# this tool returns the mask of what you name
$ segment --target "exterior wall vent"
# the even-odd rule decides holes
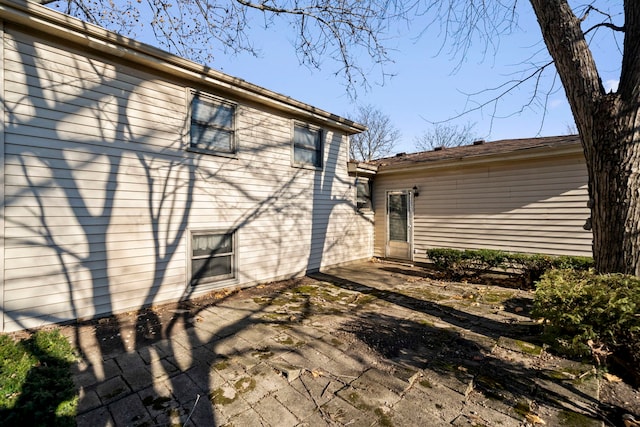
[[[478,140],[473,141],[473,145],[481,145],[485,143],[486,142],[482,139],[478,139]]]
[[[396,154],[395,157],[402,157],[406,155],[406,153],[404,152],[400,152]]]
[[[444,150],[445,147],[443,146],[438,146],[434,148],[433,151],[440,151]]]

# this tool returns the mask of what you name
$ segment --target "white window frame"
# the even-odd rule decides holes
[[[291,156],[292,166],[296,167],[314,169],[323,169],[324,144],[324,132],[322,128],[306,123],[294,121],[291,127]],[[317,132],[317,145],[314,150],[317,154],[317,163],[315,164],[304,162],[296,161],[296,149],[311,151],[310,146],[304,146],[296,142],[295,137],[295,127],[304,128],[313,132]]]
[[[186,134],[187,142],[187,150],[193,152],[204,154],[209,154],[218,156],[236,158],[238,150],[237,130],[236,128],[238,112],[238,104],[225,100],[207,93],[196,90],[189,90],[188,115]],[[193,123],[192,111],[194,100],[198,99],[210,104],[233,108],[232,121],[231,126],[221,126],[214,124],[199,123],[202,125],[231,134],[231,150],[224,150],[205,148],[193,145],[191,132]]]
[[[198,228],[196,229],[190,229],[188,234],[187,251],[187,287],[199,290],[227,286],[237,282],[238,278],[238,229],[216,228]],[[203,278],[194,284],[193,272],[193,264],[194,260],[207,258],[203,255],[194,257],[193,252],[193,242],[194,236],[202,236],[204,235],[231,235],[232,242],[231,247],[231,252],[227,252],[223,254],[217,254],[213,257],[231,256],[231,272],[225,275]]]

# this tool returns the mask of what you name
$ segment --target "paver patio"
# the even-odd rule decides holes
[[[80,390],[78,426],[132,425],[258,426],[333,425],[367,426],[376,425],[467,426],[581,425],[600,425],[597,399],[598,383],[593,367],[555,357],[528,342],[538,328],[526,315],[532,295],[527,291],[490,286],[443,282],[427,278],[421,269],[399,264],[368,262],[336,268],[315,275],[278,284],[269,284],[223,296],[213,304],[196,302],[185,308],[172,308],[162,325],[150,321],[149,315],[132,314],[105,334],[98,323],[65,328],[66,334],[80,347],[85,358],[75,366],[75,380]]]

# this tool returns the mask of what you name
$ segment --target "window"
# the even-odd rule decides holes
[[[299,124],[294,124],[293,145],[293,164],[296,166],[308,166],[318,168],[322,168],[322,133],[321,129]]]
[[[236,232],[204,231],[191,232],[191,248],[190,246],[191,268],[190,274],[191,276],[190,285],[195,286],[236,278],[236,273],[235,246]]]
[[[236,151],[235,134],[235,117],[236,105],[221,101],[195,93],[192,98],[191,107],[190,132],[190,149],[196,151],[217,154],[234,154]]]
[[[358,211],[368,211],[372,209],[371,190],[371,184],[368,178],[356,178],[356,206]]]

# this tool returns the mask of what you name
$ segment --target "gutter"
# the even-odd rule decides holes
[[[203,84],[242,100],[247,100],[304,119],[343,131],[348,135],[366,131],[365,126],[286,96],[247,82],[194,62],[177,56],[143,43],[139,42],[42,6],[36,2],[21,0],[0,0],[0,20],[19,24],[63,39],[102,53],[125,59],[194,83]]]
[[[444,160],[420,161],[409,163],[398,163],[386,166],[382,165],[378,167],[377,175],[390,175],[411,172],[435,169],[474,165],[478,165],[500,161],[526,160],[556,156],[583,154],[583,150],[580,143],[559,147],[540,147],[521,149],[504,153],[498,153],[468,157],[462,156]]]

